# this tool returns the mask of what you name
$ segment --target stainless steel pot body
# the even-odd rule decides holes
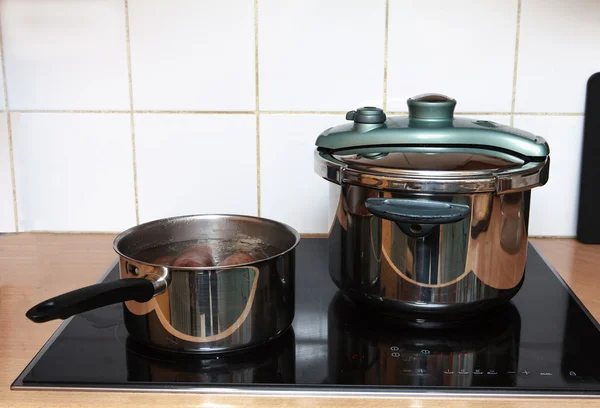
[[[466,194],[422,194],[390,192],[346,184],[330,184],[330,274],[337,286],[355,300],[363,301],[396,313],[406,312],[417,318],[439,313],[457,313],[461,315],[490,307],[508,300],[518,291],[524,277],[527,246],[527,234],[529,190],[497,194],[493,192]],[[456,221],[439,224],[400,223],[374,215],[367,202],[374,199],[388,199],[412,203],[417,206],[433,203],[456,205],[466,210],[463,218]]]
[[[70,316],[111,304],[123,302],[125,325],[132,338],[150,347],[182,353],[218,353],[241,350],[265,343],[281,335],[290,327],[294,316],[295,249],[300,239],[299,233],[287,225],[263,218],[237,215],[191,215],[157,220],[136,226],[120,234],[114,241],[114,250],[119,256],[120,280],[94,285],[61,295],[36,305],[27,312],[27,317],[34,322],[41,322]],[[215,265],[234,253],[250,254],[256,261],[233,266],[195,267],[171,267],[168,262],[158,264],[157,256],[171,255],[199,245],[209,248]]]

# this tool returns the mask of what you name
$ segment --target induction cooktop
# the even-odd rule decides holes
[[[326,239],[303,238],[296,252],[296,313],[293,327],[279,338],[264,346],[243,353],[209,358],[184,356],[147,349],[129,337],[123,323],[122,305],[109,306],[76,316],[64,322],[14,382],[11,389],[104,390],[147,392],[179,392],[266,394],[373,395],[447,395],[600,397],[600,327],[560,277],[530,243],[524,285],[510,303],[480,318],[449,327],[422,328],[411,326],[352,303],[339,292],[328,276],[328,247]],[[117,263],[110,267],[101,280],[119,279]]]

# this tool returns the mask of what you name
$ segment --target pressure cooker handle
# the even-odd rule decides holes
[[[370,198],[366,200],[366,208],[375,216],[395,222],[404,233],[414,238],[419,238],[429,235],[438,225],[452,223],[463,220],[470,212],[470,208],[468,205],[435,201],[409,199],[389,198]]]
[[[26,312],[26,316],[34,322],[39,323],[57,319],[65,319],[74,315],[109,305],[129,300],[134,300],[140,302],[146,302],[153,298],[155,294],[155,284],[150,279],[126,278],[104,283],[96,284],[72,291],[44,301],[33,307]]]

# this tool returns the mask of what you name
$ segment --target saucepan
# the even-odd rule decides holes
[[[114,241],[113,247],[119,258],[120,280],[96,284],[63,294],[40,303],[29,310],[25,316],[37,323],[69,318],[74,315],[112,304],[123,302],[125,326],[132,338],[145,345],[163,350],[186,353],[220,353],[241,350],[263,344],[280,336],[291,326],[294,316],[295,249],[301,239],[298,232],[288,225],[264,218],[240,215],[207,214],[180,216],[156,220],[133,227],[121,233]]]

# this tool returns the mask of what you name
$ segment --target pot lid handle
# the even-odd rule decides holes
[[[409,98],[407,101],[409,116],[410,119],[425,120],[452,120],[456,104],[456,100],[445,95],[433,93],[428,94],[424,94]]]

